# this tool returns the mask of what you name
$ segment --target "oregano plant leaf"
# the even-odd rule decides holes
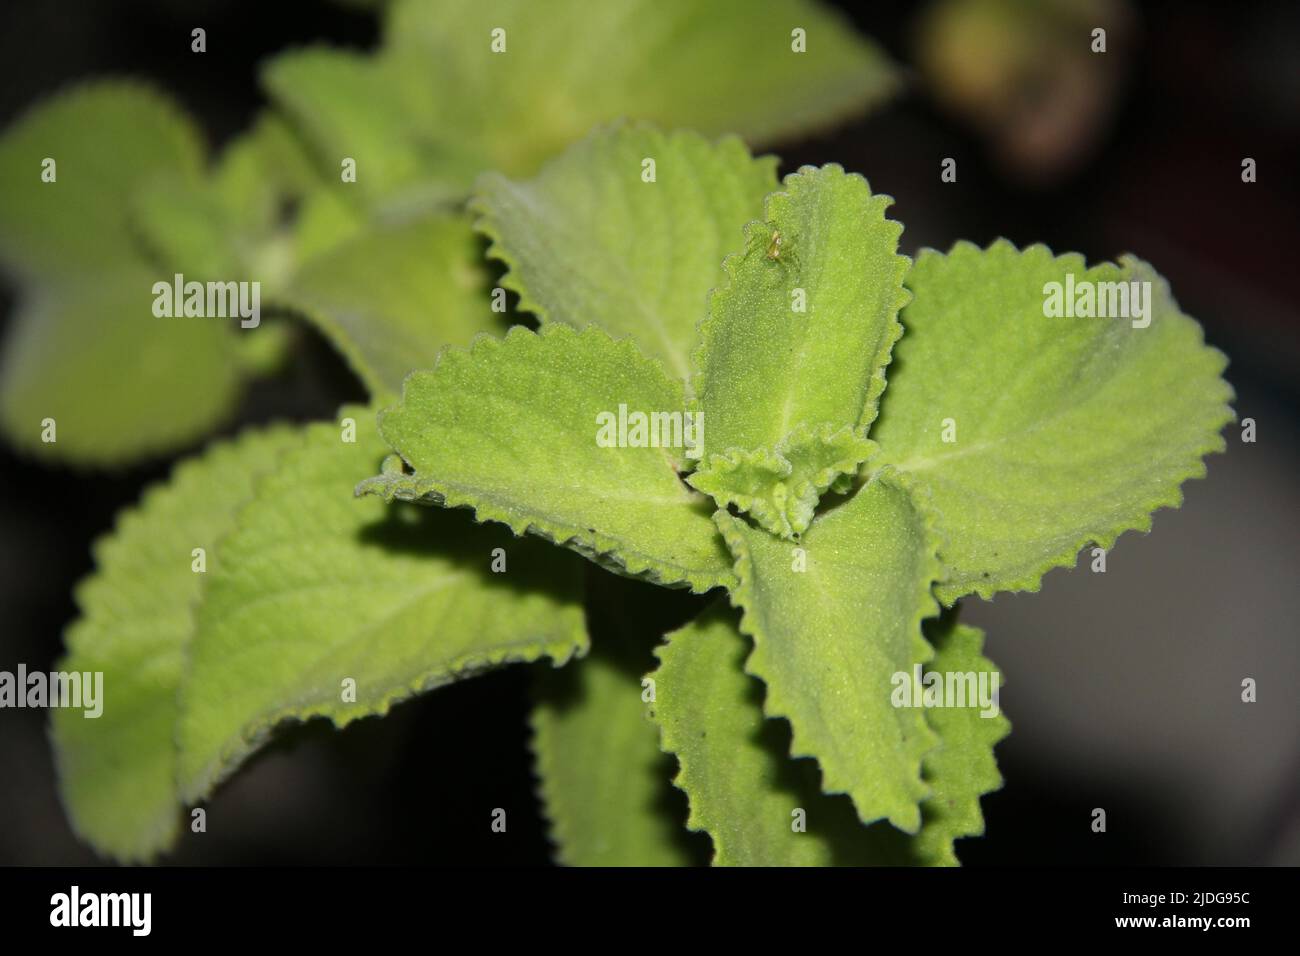
[[[313,147],[320,170],[337,177],[344,157],[356,162],[351,197],[383,218],[402,218],[464,195],[480,172],[496,169],[510,176],[527,176],[596,125],[626,118],[691,128],[710,136],[733,132],[756,142],[830,125],[879,104],[901,86],[896,69],[876,44],[857,35],[836,13],[808,0],[725,0],[705,8],[689,0],[593,5],[576,0],[557,0],[544,6],[513,0],[486,5],[459,0],[401,0],[388,6],[381,49],[370,55],[316,46],[279,55],[266,66],[262,79],[272,99]]]
[[[933,674],[955,693],[940,706],[925,706],[927,722],[940,741],[923,759],[923,776],[932,791],[922,805],[923,827],[914,840],[915,854],[922,865],[956,866],[959,862],[954,849],[954,840],[984,834],[984,821],[980,803],[981,797],[1000,788],[1003,781],[992,749],[1010,732],[1010,725],[1000,708],[1001,672],[981,653],[985,635],[978,629],[958,622],[956,612],[926,622],[925,633],[934,650],[934,656],[925,666],[926,680]]]
[[[681,482],[689,438],[683,386],[627,340],[618,341],[594,326],[580,332],[554,323],[537,333],[515,326],[502,340],[481,335],[469,350],[444,350],[434,369],[412,373],[405,381],[401,403],[380,413],[380,432],[412,472],[391,469],[360,485],[361,492],[475,510],[479,520],[503,522],[519,535],[528,531],[569,547],[621,573],[700,591],[732,582],[731,561],[711,519],[708,501]],[[651,433],[652,415],[668,416]]]
[[[5,200],[0,206],[0,261],[21,283],[17,309],[6,332],[0,376],[0,425],[10,441],[30,454],[83,466],[113,466],[185,445],[207,431],[231,410],[246,371],[236,320],[155,317],[153,284],[162,278],[137,239],[133,219],[133,199],[158,178],[184,184],[198,183],[203,159],[198,133],[168,98],[141,84],[117,80],[77,86],[35,107],[0,136],[0,182],[5,184]],[[169,402],[156,401],[166,391]]]
[[[420,102],[439,92],[430,82],[430,64],[415,72],[388,58],[318,45],[279,54],[263,67],[261,79],[270,97],[309,146],[316,170],[331,190],[359,208],[371,209],[379,220],[398,221],[432,211],[462,196],[469,180],[483,168],[436,148],[420,131],[424,108]]]
[[[588,656],[561,669],[538,668],[531,725],[537,789],[547,819],[556,862],[573,866],[686,866],[703,861],[699,837],[692,839],[685,829],[685,799],[671,787],[672,759],[660,750],[658,730],[645,714],[646,701],[655,699],[656,687],[643,676],[653,660],[651,649],[661,634],[666,614],[675,616],[675,595],[626,578],[618,578],[592,567],[587,574],[587,619],[593,646]]]
[[[768,531],[784,538],[795,539],[808,528],[822,493],[853,474],[875,448],[873,443],[861,437],[855,428],[826,423],[818,427],[800,424],[772,448],[744,451],[737,449],[710,458],[706,466],[688,477],[691,486],[712,496],[720,506],[733,505]]]
[[[184,648],[192,632],[194,606],[198,603],[205,575],[217,571],[216,545],[229,530],[260,476],[272,470],[281,454],[298,440],[293,430],[281,427],[246,433],[236,441],[217,444],[202,455],[179,464],[169,480],[146,491],[138,505],[122,513],[113,532],[95,543],[95,572],[76,588],[79,616],[66,633],[67,653],[58,666],[63,672],[103,673],[99,714],[90,718],[83,710],[57,708],[52,711],[52,733],[61,797],[75,831],[102,854],[126,861],[146,860],[172,843],[178,831],[179,803],[176,793],[176,696],[183,672]]]
[[[882,450],[871,466],[894,465],[928,486],[948,541],[942,555],[948,569],[937,593],[946,604],[970,592],[986,597],[1003,590],[1036,590],[1045,571],[1069,563],[1090,542],[1107,550],[1124,530],[1149,530],[1153,510],[1181,504],[1181,483],[1204,474],[1203,456],[1225,447],[1218,431],[1232,418],[1230,386],[1220,378],[1227,360],[1205,344],[1199,325],[1180,311],[1165,282],[1149,265],[1131,257],[1089,268],[1079,254],[1055,256],[1042,245],[1020,250],[1002,240],[985,249],[959,242],[950,253],[922,252],[907,280],[914,297],[902,316],[906,327],[882,415],[871,435]],[[1054,293],[1079,311],[1048,316]]]
[[[306,264],[292,282],[285,297],[320,327],[349,362],[373,396],[398,397],[404,377],[414,369],[432,367],[444,345],[466,345],[480,332],[504,330],[503,316],[493,311],[476,239],[465,216],[446,213],[431,213],[401,224],[368,229]]]
[[[763,716],[763,685],[743,671],[752,644],[737,628],[736,614],[724,605],[714,605],[696,620],[667,636],[667,643],[656,652],[661,664],[652,674],[657,698],[646,706],[661,730],[662,746],[680,762],[674,783],[686,793],[690,805],[689,828],[709,833],[714,849],[712,864],[719,866],[803,866],[864,865],[909,862],[907,837],[883,824],[863,826],[847,797],[822,794],[818,766],[810,759],[789,760],[789,725]]]
[[[135,264],[83,281],[29,287],[23,294],[6,334],[0,366],[0,424],[11,443],[32,456],[83,466],[115,466],[189,444],[232,412],[245,379],[253,369],[240,336],[268,331],[239,329],[238,319],[180,317],[160,318],[153,314],[155,272]]]
[[[278,113],[261,113],[250,131],[226,146],[209,178],[211,188],[222,205],[222,214],[229,227],[228,241],[251,270],[268,273],[272,293],[280,293],[283,282],[305,263],[362,230],[367,223],[364,214],[346,199],[345,191],[333,188],[335,173],[317,170],[308,145]]]
[[[468,516],[351,496],[355,475],[375,466],[385,453],[369,409],[345,408],[339,423],[312,424],[241,511],[234,530],[218,547],[218,571],[209,576],[196,620],[181,697],[179,786],[186,802],[202,798],[285,721],[324,717],[341,727],[363,716],[386,713],[395,702],[493,666],[548,657],[558,664],[586,651],[587,640],[579,596],[581,561],[559,560],[538,542],[516,539],[502,529],[474,526]]]
[[[764,197],[776,187],[774,157],[753,158],[739,140],[732,138],[713,143],[692,132],[665,133],[644,125],[612,127],[595,132],[546,164],[534,179],[517,182],[497,173],[485,174],[476,185],[473,208],[481,214],[475,226],[492,240],[487,253],[508,265],[501,285],[520,294],[519,308],[534,313],[543,322],[562,322],[579,328],[596,323],[614,335],[633,337],[647,355],[661,360],[674,377],[689,378],[690,360],[708,292],[720,282],[722,254],[734,244],[745,224],[759,215]]]
[[[69,280],[140,262],[132,232],[131,199],[135,192],[158,175],[175,176],[194,184],[201,175],[204,154],[196,128],[167,96],[134,81],[106,80],[74,87],[37,105],[0,135],[0,182],[5,184],[5,201],[0,206],[0,260],[23,281]]]
[[[738,584],[731,593],[732,603],[743,610],[741,629],[753,638],[754,648],[745,670],[766,683],[765,713],[790,719],[793,731],[792,757],[815,756],[822,770],[824,791],[850,795],[863,822],[885,818],[904,832],[916,833],[921,821],[919,805],[929,790],[921,779],[921,760],[937,741],[920,710],[894,707],[891,700],[893,674],[907,673],[932,655],[920,629],[922,620],[938,612],[930,590],[939,573],[936,533],[931,515],[901,476],[885,470],[819,516],[797,545],[749,525],[746,521],[719,510],[715,517],[735,558]]]
[[[792,538],[807,529],[819,496],[842,475],[851,475],[872,450],[862,435],[875,416],[892,347],[902,331],[896,317],[907,297],[902,284],[909,261],[896,253],[901,226],[883,215],[891,199],[872,194],[865,179],[834,166],[806,167],[784,179],[783,189],[767,198],[764,220],[747,227],[745,249],[723,262],[724,280],[710,298],[693,380],[696,401],[708,424],[705,454],[690,483],[712,495],[720,506],[734,505],[774,533]]]
[[[542,676],[538,702],[532,714],[532,745],[541,796],[556,848],[555,861],[571,866],[687,866],[692,861],[681,845],[680,823],[662,803],[670,768],[658,747],[654,728],[645,717],[638,676],[595,652],[586,659]]]
[[[470,1],[397,0],[392,6],[385,27],[384,56],[411,66],[423,80],[428,118],[412,134],[440,151],[474,155],[479,169],[496,169],[510,175],[529,175],[547,158],[584,135],[594,125],[624,117],[690,128],[706,134],[736,133],[754,142],[824,126],[874,105],[898,89],[897,73],[878,46],[857,35],[839,14],[806,0],[722,0],[703,6],[691,0],[661,0],[595,5],[577,0],[555,0],[544,5],[514,0],[487,5]]]

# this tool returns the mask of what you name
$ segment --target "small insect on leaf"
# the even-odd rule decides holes
[[[774,262],[779,262],[782,250],[782,237],[780,231],[774,229],[771,234],[765,257]]]
[[[792,245],[790,238],[778,229],[773,228],[769,237],[765,253],[766,260],[775,265],[781,267],[781,274],[784,275],[789,268],[800,269],[799,260]]]

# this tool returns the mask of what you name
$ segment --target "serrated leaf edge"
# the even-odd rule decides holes
[[[192,804],[205,798],[237,771],[244,761],[259,750],[283,727],[321,717],[329,719],[336,729],[341,729],[359,719],[386,716],[394,705],[419,695],[490,670],[507,663],[531,663],[546,656],[558,667],[589,652],[590,642],[584,624],[580,622],[568,637],[553,641],[526,639],[496,646],[490,651],[463,654],[433,669],[426,670],[405,684],[387,691],[377,701],[369,700],[340,709],[332,704],[313,703],[304,707],[291,703],[272,710],[270,714],[245,723],[236,742],[226,741],[218,755],[187,780],[178,780],[178,791],[182,803]],[[184,649],[184,671],[179,698],[182,709],[185,704],[184,689],[191,675],[192,633]],[[308,452],[307,435],[303,430],[299,444],[281,453],[281,459]],[[245,528],[245,513],[252,497],[241,507],[227,536]],[[334,428],[330,422],[315,425]],[[182,745],[179,739],[175,742],[179,751]]]
[[[563,866],[577,866],[581,864],[568,855],[568,850],[575,842],[573,829],[569,826],[570,820],[554,810],[558,801],[551,782],[555,779],[554,762],[555,751],[542,745],[543,700],[539,690],[539,677],[530,687],[530,707],[526,720],[528,732],[528,748],[532,758],[533,794],[543,820],[545,833],[553,861]],[[584,593],[587,586],[584,575]],[[561,666],[558,661],[554,666]]]
[[[982,801],[984,797],[1001,789],[1005,782],[994,752],[995,748],[1010,735],[1013,728],[1009,719],[999,713],[1001,719],[998,725],[1000,732],[987,741],[995,775],[997,779],[986,788],[972,795],[979,815],[978,829],[946,832],[943,838],[944,848],[937,866],[961,866],[960,860],[956,853],[956,841],[965,838],[982,836],[986,830]],[[957,621],[954,625],[956,629],[971,632],[978,636],[977,653],[981,660],[993,667],[997,666],[984,652],[986,635],[983,629]],[[931,730],[941,742],[926,757],[932,756],[945,746],[942,734],[931,725]],[[923,711],[929,724],[933,710],[926,707]],[[922,831],[926,826],[923,819]],[[1005,686],[1004,679],[999,686]]]
[[[763,708],[766,716],[784,718],[790,723],[792,734],[789,756],[793,758],[807,757],[817,760],[821,776],[821,790],[828,794],[846,794],[852,799],[861,823],[870,824],[883,817],[865,817],[857,804],[851,783],[841,780],[839,770],[828,771],[814,750],[802,743],[803,736],[781,691],[753,666],[753,659],[760,643],[765,640],[753,609],[754,587],[751,553],[743,537],[737,533],[734,523],[742,520],[720,510],[714,517],[735,559],[737,585],[728,591],[732,605],[741,612],[740,629],[753,640],[755,652],[751,652],[745,663],[745,672],[763,682],[766,689]],[[936,517],[931,509],[922,506],[918,498],[916,485],[908,476],[893,467],[879,469],[868,481],[884,481],[908,494],[922,520],[928,555],[925,583],[918,597],[918,607],[909,624],[914,661],[923,663],[933,658],[934,650],[922,633],[922,621],[937,615],[941,609],[931,589],[944,570],[937,553],[940,536]],[[930,737],[925,750],[915,754],[915,779],[925,790],[916,799],[916,819],[910,827],[891,819],[890,823],[905,833],[918,834],[922,822],[920,806],[930,793],[922,778],[921,771],[924,755],[938,745],[937,737],[925,722],[924,726]]]
[[[669,782],[685,795],[688,809],[686,827],[688,831],[708,834],[712,847],[711,866],[721,865],[718,861],[726,856],[725,840],[720,831],[715,831],[692,797],[693,773],[689,762],[684,755],[681,743],[667,722],[658,718],[658,710],[652,704],[645,707],[646,718],[658,729],[660,750],[676,759],[677,769]],[[713,614],[724,613],[729,609],[721,596],[702,610],[691,621],[664,635],[664,642],[654,648],[653,655],[659,664],[645,676],[653,680],[668,662],[667,655],[674,653],[675,641],[685,632]]]
[[[158,499],[165,496],[180,482],[196,471],[202,471],[215,455],[235,455],[254,438],[291,437],[297,429],[286,422],[246,429],[234,437],[213,443],[201,455],[184,458],[174,465],[167,476],[149,485],[135,502],[118,512],[112,528],[99,535],[91,544],[92,569],[76,583],[72,595],[78,616],[64,629],[64,649],[55,665],[56,669],[66,669],[69,661],[80,650],[71,646],[70,640],[90,612],[87,606],[91,582],[98,579],[107,561],[114,560],[119,539],[143,521]],[[70,827],[78,838],[106,855],[123,862],[144,862],[167,850],[179,836],[181,802],[177,794],[174,813],[169,823],[161,824],[140,843],[130,846],[113,846],[83,831],[64,796],[62,752],[56,741],[52,721],[46,723],[46,732],[56,768],[56,796]],[[184,644],[193,636],[194,612],[203,600],[201,592],[188,606],[191,630]],[[211,547],[216,547],[223,534]]]
[[[1226,451],[1226,441],[1220,432],[1237,415],[1228,403],[1235,398],[1235,391],[1222,376],[1230,361],[1222,351],[1206,344],[1202,325],[1182,311],[1167,280],[1148,263],[1131,254],[1120,255],[1119,262],[1102,261],[1090,266],[1080,253],[1064,253],[1058,256],[1044,243],[1034,243],[1021,250],[1006,238],[996,238],[984,249],[966,239],[955,242],[947,254],[928,247],[918,251],[917,264],[935,255],[950,258],[987,254],[1045,255],[1057,261],[1066,260],[1077,263],[1081,271],[1108,264],[1129,272],[1140,266],[1149,270],[1159,289],[1180,316],[1195,326],[1198,345],[1219,357],[1218,376],[1226,391],[1218,419],[1210,421],[1213,429],[1208,439],[1188,455],[1167,493],[1153,497],[1144,508],[1106,528],[1081,534],[1071,546],[1046,559],[1029,572],[995,585],[976,583],[967,589],[940,580],[934,592],[945,607],[952,607],[959,598],[973,595],[988,601],[1001,592],[1040,592],[1044,575],[1057,568],[1074,566],[1080,552],[1090,544],[1109,551],[1120,536],[1129,531],[1150,533],[1155,512],[1163,508],[1179,509],[1184,501],[1182,487],[1187,481],[1204,478],[1207,473],[1205,456]],[[926,483],[924,477],[912,476],[915,482]]]
[[[872,209],[879,208],[882,223],[895,231],[895,249],[904,229],[903,223],[885,216],[885,210],[896,203],[891,195],[871,191],[870,181],[860,174],[846,171],[838,162],[820,166],[806,165],[784,176],[780,188],[765,196],[763,218],[749,221],[742,231],[744,242],[741,250],[729,253],[722,261],[722,282],[708,294],[703,316],[697,324],[697,345],[691,356],[692,375],[687,387],[696,396],[702,394],[710,355],[710,340],[706,331],[713,318],[715,301],[733,296],[738,285],[737,269],[754,249],[755,239],[768,236],[778,207],[792,202],[794,197],[815,176],[826,175],[860,179],[865,186]],[[856,423],[860,428],[867,429],[878,415],[880,398],[887,386],[887,369],[892,359],[893,349],[905,331],[900,319],[901,310],[913,299],[904,282],[913,265],[912,258],[895,252],[893,277],[899,290],[892,303],[893,316],[879,350],[879,362],[873,370],[864,394],[862,408]]]
[[[620,539],[600,532],[533,517],[515,515],[509,509],[480,502],[475,494],[455,491],[433,478],[421,478],[417,475],[379,475],[359,482],[355,491],[356,495],[375,494],[387,500],[418,500],[444,507],[465,507],[472,511],[477,522],[492,521],[507,525],[517,537],[530,533],[576,552],[608,569],[669,587],[685,585],[694,593],[702,593],[715,587],[732,585],[732,574],[710,575],[697,569],[681,567],[628,548]],[[472,357],[484,351],[501,348],[523,336],[550,337],[601,337],[644,361],[653,363],[669,381],[681,381],[670,377],[659,360],[643,354],[631,338],[616,338],[594,324],[579,330],[562,323],[547,323],[537,333],[523,326],[513,326],[503,338],[481,332],[467,348],[447,347],[438,355],[433,372],[450,356]],[[403,384],[403,403],[411,376],[428,370],[410,373]]]
[[[291,704],[275,709],[268,715],[246,723],[237,742],[223,745],[220,754],[188,779],[179,782],[182,803],[192,804],[203,800],[238,770],[245,760],[264,746],[281,728],[320,717],[328,718],[337,730],[361,719],[386,716],[393,706],[419,695],[511,663],[531,663],[547,657],[558,667],[586,653],[589,643],[581,627],[575,633],[581,635],[576,643],[570,640],[540,642],[528,639],[518,641],[519,649],[515,651],[510,644],[499,645],[491,651],[462,655],[382,695],[378,700],[352,706],[341,712],[335,712],[334,705],[315,703],[297,710]]]
[[[533,314],[542,325],[564,321],[553,318],[548,307],[530,294],[520,274],[522,266],[518,258],[508,249],[502,228],[484,188],[487,182],[498,181],[512,184],[537,182],[553,168],[598,140],[628,134],[646,134],[659,141],[659,156],[680,148],[682,143],[689,143],[695,147],[705,147],[720,151],[737,149],[751,162],[768,164],[775,169],[777,158],[769,155],[754,155],[739,137],[729,134],[713,139],[689,129],[665,130],[653,122],[618,120],[597,126],[583,138],[545,162],[538,173],[525,180],[517,180],[494,171],[486,171],[476,178],[467,207],[474,216],[473,229],[488,240],[485,256],[506,266],[497,284],[518,296],[517,310]],[[583,326],[573,326],[581,330],[599,323],[593,319]]]

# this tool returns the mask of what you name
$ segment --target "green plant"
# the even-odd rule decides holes
[[[489,306],[476,241],[462,207],[474,177],[489,168],[524,175],[598,123],[628,117],[764,142],[840,121],[889,97],[899,84],[894,68],[878,49],[810,0],[632,0],[593,8],[580,0],[473,2],[469,0],[396,0],[386,5],[382,45],[373,54],[319,46],[287,51],[266,63],[261,78],[272,106],[209,163],[199,130],[168,98],[133,80],[100,81],[66,90],[18,120],[0,142],[0,260],[22,289],[0,367],[0,434],[29,455],[82,467],[116,466],[189,447],[231,417],[246,385],[282,362],[294,329],[278,322],[249,334],[226,321],[159,321],[140,290],[178,273],[193,281],[256,280],[268,315],[303,317],[330,337],[372,391],[397,389],[405,372],[431,363],[440,348],[465,332],[504,326]],[[791,52],[793,27],[814,38],[807,53]],[[381,265],[390,279],[382,291],[365,284]],[[57,442],[45,438],[44,420],[57,423]]]
[[[180,806],[201,801],[283,722],[324,716],[341,727],[414,694],[507,662],[541,661],[533,739],[542,793],[561,861],[676,865],[693,859],[661,797],[671,775],[690,800],[689,827],[709,833],[716,863],[956,862],[954,840],[983,832],[979,797],[1001,784],[992,750],[1008,723],[975,707],[898,707],[896,675],[990,673],[979,632],[956,619],[962,597],[1038,588],[1043,574],[1175,505],[1231,415],[1223,363],[1151,268],[1135,258],[1088,267],[1082,257],[998,243],[902,257],[885,198],[837,166],[806,167],[778,182],[774,157],[754,158],[740,141],[623,123],[603,127],[549,160],[570,134],[618,110],[619,99],[519,139],[475,111],[456,136],[440,139],[419,94],[382,98],[430,60],[401,55],[402,38],[439,35],[408,20],[375,59],[303,53],[268,71],[292,125],[270,116],[209,176],[151,179],[138,206],[111,210],[124,250],[142,233],[177,256],[252,257],[190,270],[261,269],[290,310],[322,327],[368,385],[372,404],[341,409],[338,422],[253,429],[182,463],[96,546],[97,573],[81,585],[64,670],[104,671],[111,703],[97,720],[55,710],[53,733],[66,808],[79,834],[114,858],[148,859],[175,841]],[[767,134],[788,128],[789,99],[844,84],[770,65],[722,75],[773,84],[775,102],[736,93],[752,114],[691,116],[690,73],[655,88],[681,123]],[[1048,317],[1043,302],[1051,282],[1147,289],[1145,320]],[[519,325],[501,337],[469,214],[444,206],[473,180],[473,222],[537,330]],[[350,154],[335,141],[372,134],[370,160],[386,171],[359,195],[323,183],[319,158]],[[631,578],[691,593],[651,672],[641,663],[661,614]],[[197,432],[193,422],[126,444],[77,442],[87,460],[109,460]],[[132,290],[150,271],[112,259],[95,273]],[[659,414],[672,439],[653,443],[625,419]],[[45,208],[20,220],[37,236],[58,225]],[[842,55],[861,78],[874,60],[859,47]],[[274,212],[286,195],[298,199],[300,214],[285,223]],[[483,92],[519,108],[517,85]],[[261,369],[285,343],[252,350]]]
[[[715,203],[710,228],[699,224],[700,195],[739,196],[760,169],[775,188],[770,161],[748,159],[733,142],[710,147],[693,136],[616,129],[576,146],[527,184],[486,176],[474,201],[511,284],[544,325],[444,353],[435,369],[407,377],[402,402],[379,413],[379,434],[402,458],[359,488],[385,497],[474,509],[478,518],[551,539],[622,573],[697,591],[726,587],[740,619],[717,608],[671,637],[652,680],[665,749],[678,755],[695,825],[711,832],[719,862],[828,862],[845,849],[826,831],[790,832],[795,794],[771,791],[772,767],[738,760],[765,716],[789,718],[792,756],[817,758],[823,791],[849,794],[862,823],[884,819],[919,838],[908,851],[925,862],[953,862],[952,839],[981,831],[978,796],[1000,782],[990,752],[1007,727],[968,708],[944,712],[894,706],[892,677],[923,665],[937,672],[992,670],[979,656],[981,637],[948,614],[923,635],[922,622],[966,595],[1028,589],[1090,542],[1107,549],[1125,529],[1148,529],[1151,510],[1180,502],[1180,482],[1199,473],[1230,414],[1221,354],[1203,346],[1198,326],[1179,312],[1162,280],[1138,259],[1088,268],[1081,257],[997,242],[984,251],[963,242],[946,255],[926,250],[912,266],[895,252],[900,229],[862,178],[833,167],[800,169],[769,195],[741,250],[713,267],[691,247],[740,230],[746,217]],[[600,448],[592,424],[619,405],[645,410],[692,409],[706,425],[700,462],[663,447]],[[1045,317],[1044,293],[1070,274],[1087,283],[1149,283],[1148,315],[1119,319]],[[545,767],[571,751],[543,720],[538,743]],[[639,155],[659,156],[660,181],[648,186],[633,175]],[[765,686],[760,714],[742,676],[728,674],[741,664]],[[777,232],[787,239],[784,264],[767,253]],[[708,299],[697,334],[688,303]],[[611,336],[586,322],[628,333],[646,349]],[[671,374],[692,355],[690,382]],[[688,306],[655,302],[665,288]]]

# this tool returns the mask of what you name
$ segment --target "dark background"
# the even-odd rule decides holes
[[[1007,786],[984,801],[989,836],[958,846],[967,863],[1300,863],[1300,668],[1293,600],[1297,587],[1297,375],[1300,353],[1295,257],[1300,245],[1300,7],[1297,3],[1127,3],[1128,25],[1104,60],[1109,108],[1061,162],[1010,161],[975,117],[943,108],[919,71],[909,92],[881,112],[811,140],[774,145],[789,170],[803,163],[840,162],[898,200],[892,214],[905,223],[904,250],[1002,237],[1108,259],[1131,249],[1167,276],[1184,310],[1202,321],[1209,341],[1229,354],[1239,416],[1257,419],[1258,442],[1244,445],[1229,425],[1227,453],[1210,459],[1208,479],[1188,485],[1183,510],[1157,514],[1153,536],[1125,535],[1111,552],[1105,576],[1079,568],[1048,574],[1042,594],[1001,596],[966,613],[989,632],[986,650],[1008,677],[1002,703],[1016,730],[997,750]],[[287,736],[248,765],[208,805],[209,833],[187,836],[168,861],[190,863],[543,863],[549,858],[526,748],[527,668],[512,668],[438,691],[339,733],[313,723]],[[0,128],[37,99],[80,77],[118,73],[150,79],[176,96],[218,146],[247,125],[262,102],[255,69],[260,60],[288,46],[319,39],[365,48],[377,41],[377,22],[367,13],[319,1],[282,5],[204,0],[0,4]],[[166,476],[169,461],[106,476],[39,467],[0,448],[0,669],[49,668],[61,652],[61,632],[74,616],[71,587],[91,569],[89,544],[148,483]],[[69,832],[57,799],[43,712],[0,711],[0,863],[61,864],[96,860]],[[257,420],[325,418],[362,390],[324,342],[312,339],[280,379],[255,386],[228,432]],[[902,63],[917,63],[914,27],[925,4],[842,5]],[[1051,93],[1050,76],[1019,81],[1028,110]],[[494,836],[486,826],[491,807],[508,808],[510,832]],[[190,55],[189,30],[207,28],[208,54]],[[958,183],[940,183],[941,158],[958,159]],[[1259,703],[1240,703],[1240,680],[1259,681]],[[1107,809],[1108,833],[1090,832],[1093,807]],[[1258,183],[1240,182],[1244,156],[1258,161]],[[0,287],[0,316],[7,317],[14,290]]]

